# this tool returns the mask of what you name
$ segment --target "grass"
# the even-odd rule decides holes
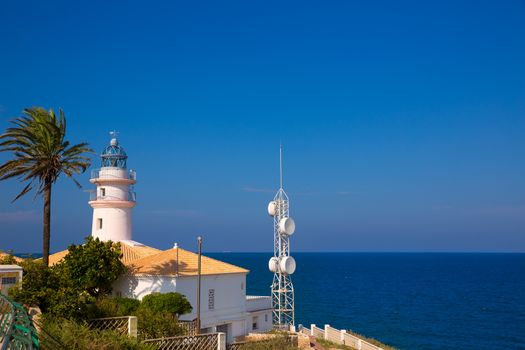
[[[298,350],[298,348],[290,345],[290,343],[284,338],[276,338],[263,341],[249,342],[242,345],[242,350]]]
[[[398,350],[395,348],[380,342],[377,340],[372,338],[368,338],[364,336],[354,332],[350,331],[345,331],[349,334],[353,335],[369,343],[377,346],[385,350]],[[356,349],[347,345],[338,344],[321,338],[317,338],[318,343],[324,347],[329,348],[333,348],[347,350],[354,350]]]

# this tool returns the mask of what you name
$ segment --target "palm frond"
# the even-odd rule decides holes
[[[19,117],[11,120],[11,124],[0,137],[0,152],[10,152],[14,157],[0,166],[0,180],[5,180],[11,178],[18,178],[23,182],[29,182],[15,199],[17,200],[32,189],[36,189],[36,194],[42,194],[46,184],[56,182],[61,173],[72,179],[76,185],[81,185],[73,178],[73,174],[81,174],[91,165],[91,159],[85,154],[94,153],[85,142],[73,145],[66,139],[66,119],[64,111],[60,108],[57,115],[52,109],[48,110],[41,107],[31,107],[23,110],[23,114]]]

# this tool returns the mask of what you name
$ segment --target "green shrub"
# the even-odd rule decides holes
[[[26,305],[38,305],[43,312],[47,312],[52,303],[52,295],[54,295],[59,287],[60,279],[52,268],[45,266],[42,261],[26,260],[20,264],[23,268],[24,274],[21,284],[14,288],[10,288],[9,295],[16,301]]]
[[[141,343],[136,339],[123,336],[111,331],[105,331],[91,330],[84,324],[74,322],[70,320],[45,317],[42,330],[40,333],[40,340],[42,349],[47,350],[63,349],[74,350],[91,350],[95,349],[100,350],[155,350],[151,346]]]
[[[164,337],[169,337],[183,335],[183,329],[180,328],[177,323],[177,317],[171,313],[163,312],[158,312],[142,307],[140,307],[135,314],[138,320],[138,336],[142,339],[152,339]]]
[[[152,293],[144,297],[141,303],[140,308],[145,308],[152,311],[157,312],[165,312],[173,314],[178,316],[184,314],[189,313],[193,310],[191,305],[184,295],[174,292],[168,293]]]
[[[89,306],[88,311],[89,319],[97,318],[112,317],[126,316],[135,315],[140,305],[140,301],[135,299],[119,297],[107,297],[98,299],[95,303]]]

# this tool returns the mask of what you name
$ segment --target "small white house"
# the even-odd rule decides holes
[[[23,271],[22,267],[18,265],[0,265],[0,292],[5,295],[7,295],[10,288],[14,287],[18,283],[22,281]]]
[[[92,236],[107,241],[120,242],[123,255],[122,261],[131,270],[126,276],[122,276],[114,285],[114,295],[133,298],[141,300],[144,296],[154,292],[178,292],[186,296],[193,308],[193,313],[181,316],[182,320],[190,321],[197,318],[198,254],[177,247],[166,250],[160,250],[132,240],[132,209],[137,202],[133,186],[136,182],[136,173],[126,169],[127,154],[114,137],[102,153],[102,167],[92,171],[91,182],[98,187],[92,193],[89,203],[93,208]],[[272,316],[271,297],[246,297],[246,276],[249,270],[207,257],[202,255],[201,264],[201,291],[200,295],[201,315],[201,328],[206,332],[223,332],[227,334],[227,341],[232,342],[235,338],[253,332],[266,332],[272,329]],[[68,251],[63,251],[50,256],[50,264],[55,264],[66,255]]]

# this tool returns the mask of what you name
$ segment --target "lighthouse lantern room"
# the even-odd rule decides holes
[[[127,156],[122,146],[119,145],[116,132],[112,132],[110,143],[104,150],[101,155],[101,168],[92,171],[90,182],[98,187],[91,193],[91,197],[89,203],[93,209],[92,236],[101,240],[106,241],[110,240],[116,242],[124,240],[132,240],[132,222],[131,211],[136,203],[136,197],[132,187],[136,182],[136,176],[135,172],[126,168]]]

